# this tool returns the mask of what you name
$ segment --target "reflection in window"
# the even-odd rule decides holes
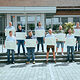
[[[61,20],[62,24],[64,24],[68,22],[68,18],[66,17],[62,17]]]
[[[80,22],[80,17],[74,17],[73,19],[73,23],[76,25],[77,22]]]
[[[51,29],[51,18],[47,18],[49,19],[46,19],[46,29],[47,31],[50,27]]]
[[[25,24],[26,20],[25,22],[26,18],[27,17],[22,16],[18,16],[17,19],[17,27],[19,24],[23,27],[21,28],[25,30],[25,28],[26,22]]]

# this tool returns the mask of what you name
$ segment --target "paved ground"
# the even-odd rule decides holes
[[[0,80],[80,80],[80,63],[68,63],[70,64],[66,63],[55,63],[57,64],[53,63],[46,64],[44,63],[39,63],[26,65],[25,63],[21,63],[19,64],[12,64],[8,65],[4,64],[0,64]]]

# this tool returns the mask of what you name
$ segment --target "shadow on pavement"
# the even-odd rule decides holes
[[[9,67],[12,68],[19,68],[26,67],[27,64],[22,64],[20,65],[16,65]]]
[[[57,63],[59,64],[55,64],[54,67],[61,66],[68,66],[70,64],[68,63]]]
[[[36,65],[37,64],[30,66],[33,67],[46,67],[48,65],[44,63],[40,64],[38,64]]]

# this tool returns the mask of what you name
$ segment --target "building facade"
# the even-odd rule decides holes
[[[80,1],[78,0],[66,0],[68,1],[62,0],[0,0],[0,35],[2,35],[2,30],[4,35],[4,30],[7,25],[9,25],[10,20],[11,21],[14,27],[17,29],[18,24],[21,24],[23,29],[25,29],[26,33],[29,30],[34,30],[37,25],[38,22],[41,22],[42,23],[42,27],[43,25],[47,31],[49,28],[53,28],[51,29],[56,30],[56,26],[60,25],[60,24],[62,25],[67,22],[71,22],[75,23],[76,26],[76,22],[80,22]]]

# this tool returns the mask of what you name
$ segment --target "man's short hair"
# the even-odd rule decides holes
[[[9,31],[10,34],[12,31]]]
[[[49,30],[52,31],[51,27]]]
[[[28,33],[32,32],[33,31],[29,30]]]

